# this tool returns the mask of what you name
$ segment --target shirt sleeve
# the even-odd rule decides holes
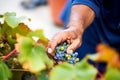
[[[98,17],[100,13],[100,2],[99,1],[101,0],[72,0],[72,5],[81,4],[85,5],[89,7],[95,12],[95,16]]]

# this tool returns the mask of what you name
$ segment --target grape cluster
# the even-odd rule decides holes
[[[66,51],[69,45],[66,41],[58,45],[55,49],[55,54],[54,59],[60,61],[67,62],[71,64],[74,64],[79,61],[79,58],[77,58],[78,54],[78,52],[73,52],[73,50],[72,50],[68,53],[66,52],[68,51]]]

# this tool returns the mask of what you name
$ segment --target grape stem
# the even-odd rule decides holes
[[[2,60],[4,61],[10,57],[11,55],[16,54],[17,51],[14,49],[12,51],[5,56]]]

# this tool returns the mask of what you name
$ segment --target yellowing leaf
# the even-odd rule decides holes
[[[105,44],[99,44],[97,47],[97,52],[100,56],[98,59],[98,60],[107,61],[107,62],[111,61],[111,60],[114,56],[118,55],[118,52],[113,48]]]
[[[53,65],[53,63],[48,57],[45,50],[45,47],[39,43],[35,42],[36,41],[29,37],[20,36],[18,35],[17,39],[16,50],[20,53],[18,59],[20,63],[24,66],[24,68],[32,72],[36,73],[47,68],[51,68]],[[30,66],[27,66],[28,65]]]
[[[89,55],[88,54],[88,58],[89,58],[95,61],[100,62],[105,62],[109,65],[120,70],[120,62],[119,53],[116,51],[117,50],[105,44],[99,44],[97,47],[97,54]]]
[[[47,41],[44,41],[40,39],[36,42],[43,44],[46,48],[48,44],[48,39],[45,40]]]

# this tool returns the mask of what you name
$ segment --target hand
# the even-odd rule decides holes
[[[67,52],[71,51],[69,50],[74,50],[78,48],[81,44],[82,42],[81,37],[82,39],[82,32],[78,31],[80,30],[75,27],[71,27],[67,29],[59,32],[50,40],[48,45],[47,52],[53,56],[55,55],[51,53],[53,53],[56,46],[62,42],[67,41],[68,43],[69,44],[71,45],[67,48]]]
[[[95,15],[94,11],[89,7],[85,5],[76,5],[72,6],[70,18],[68,25],[68,29],[58,32],[49,42],[47,50],[48,51],[46,52],[51,54],[48,54],[53,56],[55,55],[51,53],[53,53],[56,46],[62,42],[66,41],[71,45],[67,48],[67,52],[68,54],[70,50],[74,50],[76,49],[81,45],[82,41],[82,35],[85,29],[91,24],[94,19]]]

